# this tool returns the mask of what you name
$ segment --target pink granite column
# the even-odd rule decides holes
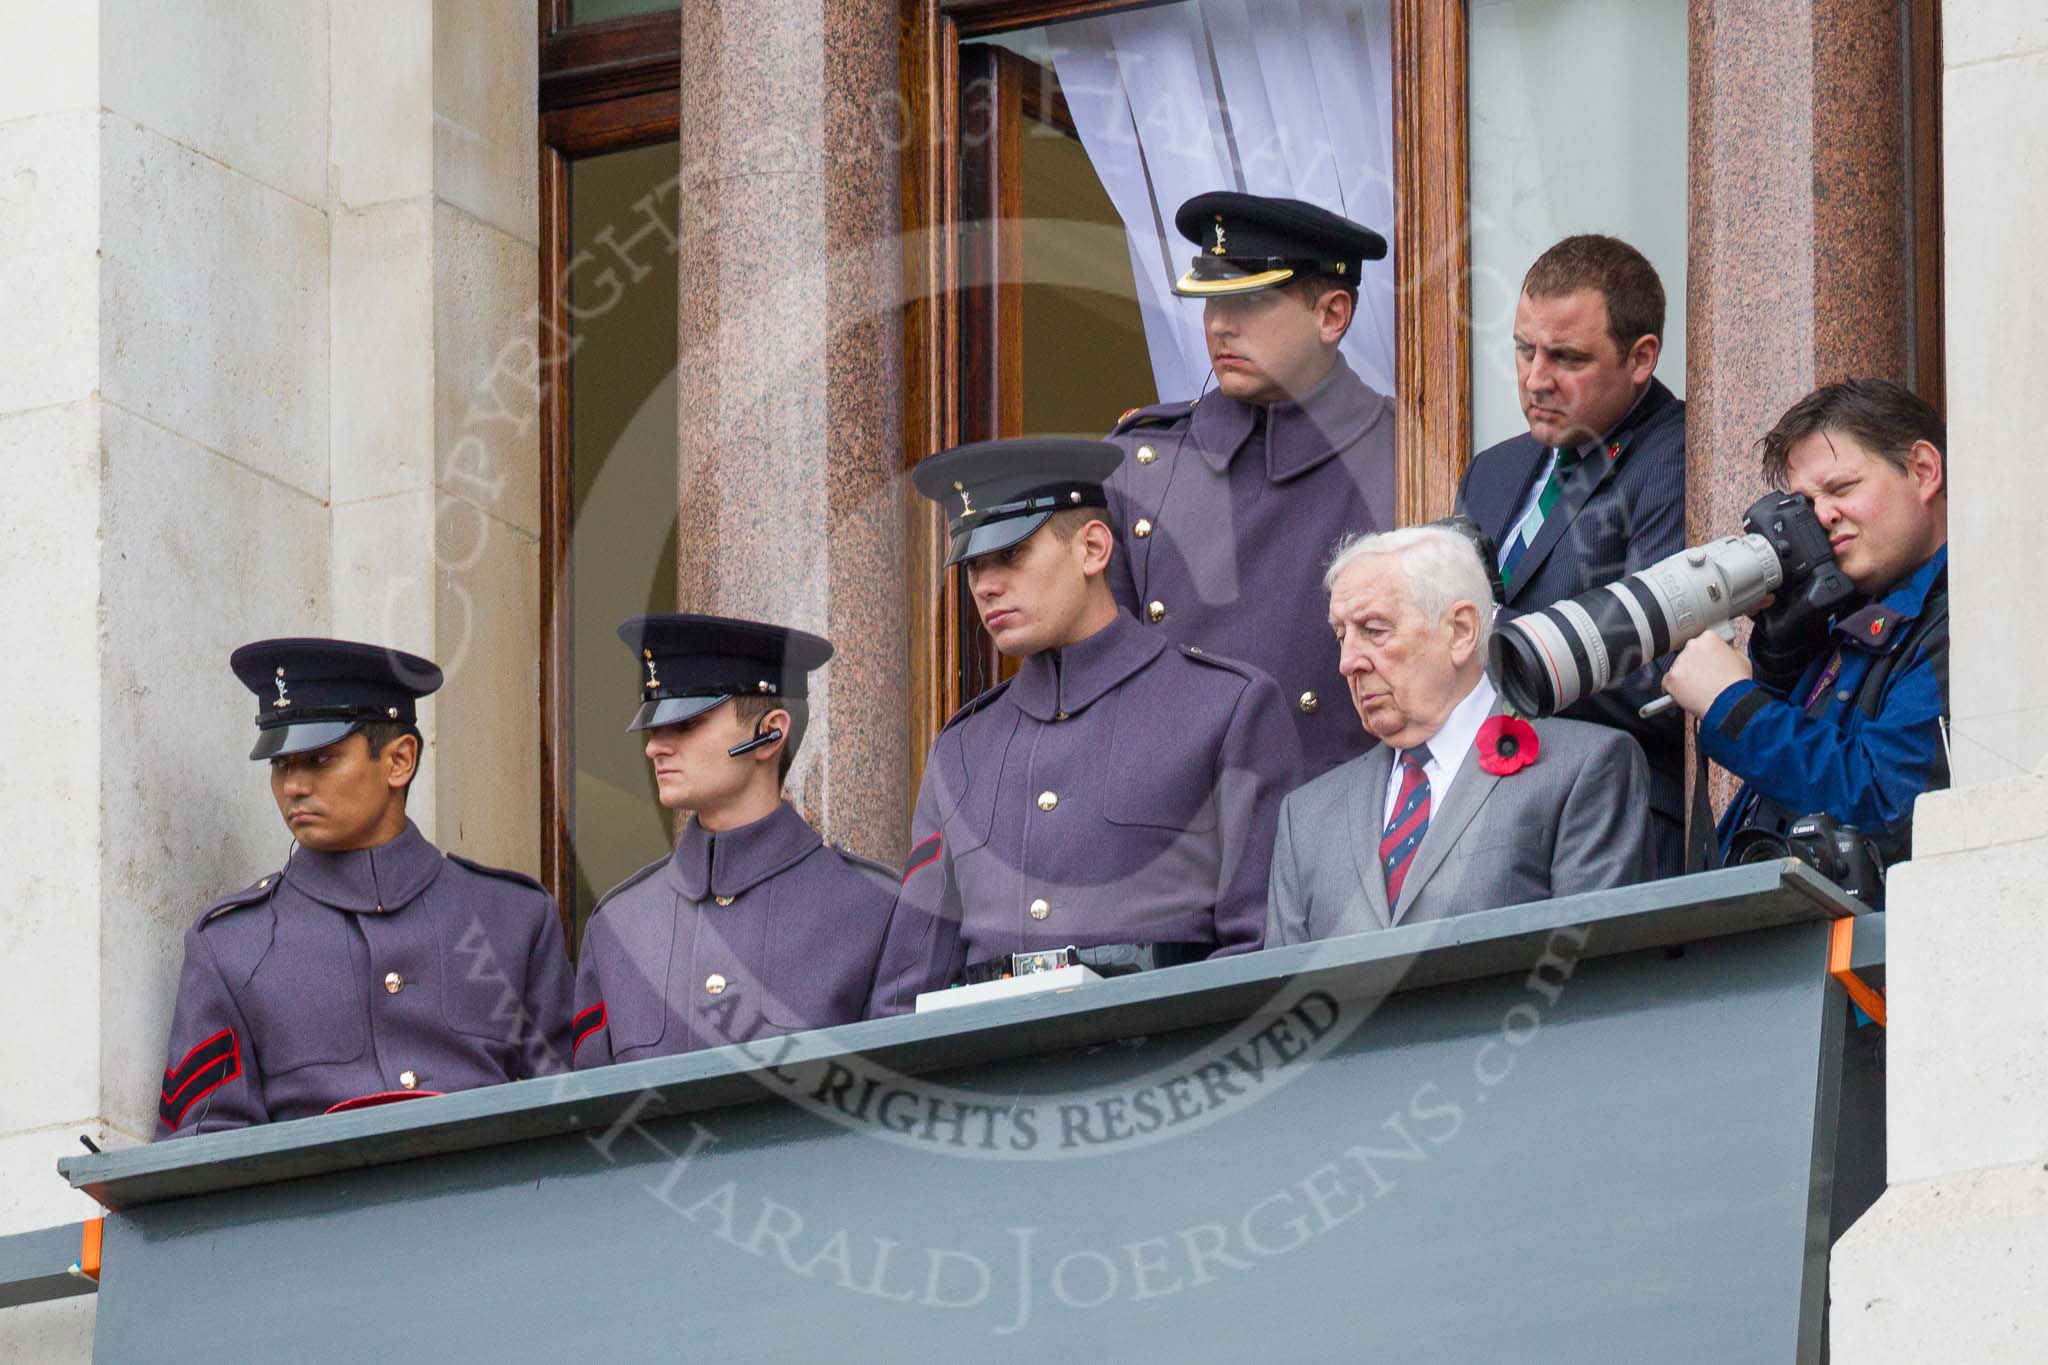
[[[812,700],[813,725],[792,777],[792,794],[828,837],[890,862],[903,852],[908,773],[902,507],[898,465],[901,414],[899,201],[896,6],[889,0],[684,0],[682,7],[679,371],[678,601],[682,609],[774,620],[828,635],[838,650]]]
[[[1856,374],[1907,379],[1909,293],[1901,8],[1894,0],[1692,0],[1688,376],[1689,527],[1693,541],[1735,531],[1742,511],[1764,489],[1752,446],[1788,405],[1820,384]]]
[[[1892,0],[1691,0],[1690,181],[1687,368],[1688,524],[1691,543],[1737,531],[1743,510],[1765,489],[1754,444],[1790,404],[1821,384],[1853,375],[1908,379],[1909,258],[1901,7]],[[1734,781],[1716,769],[1713,789],[1719,806],[1733,793]]]

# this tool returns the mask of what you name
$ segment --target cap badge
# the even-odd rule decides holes
[[[650,650],[643,650],[648,677],[644,686],[651,690],[656,688],[660,685],[656,672],[656,665]]]
[[[960,481],[954,481],[954,487],[960,494],[962,502],[962,510],[960,516],[965,517],[975,515],[976,511],[971,504],[971,494]]]
[[[275,687],[278,695],[272,704],[274,709],[280,710],[287,709],[293,704],[287,695],[287,685],[284,667],[279,667],[276,671]]]
[[[1220,215],[1214,226],[1215,244],[1211,249],[1211,254],[1219,256],[1226,256],[1225,231]]]

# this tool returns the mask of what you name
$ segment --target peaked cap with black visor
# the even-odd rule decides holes
[[[913,484],[921,494],[948,512],[949,550],[944,563],[947,567],[1002,550],[1023,542],[1059,511],[1083,507],[1108,507],[1104,482],[1124,457],[1120,446],[1097,440],[1015,438],[980,442],[948,449],[922,460],[912,471]]]
[[[1379,233],[1313,204],[1294,199],[1260,196],[1232,191],[1214,191],[1195,196],[1181,205],[1174,218],[1176,229],[1202,249],[1194,258],[1192,267],[1172,285],[1176,295],[1205,298],[1256,292],[1317,274],[1332,274],[1356,284],[1362,261],[1385,258],[1388,244]]]
[[[416,701],[442,686],[443,672],[426,658],[384,646],[323,638],[294,637],[251,642],[233,651],[229,664],[239,680],[259,699],[258,738],[249,758],[261,760],[312,751],[332,745],[370,723],[417,725]]]
[[[704,714],[729,699],[746,694],[799,700],[808,696],[808,674],[826,663],[835,652],[829,641],[803,631],[763,623],[699,614],[666,613],[632,617],[618,628],[618,636],[635,654],[641,663],[640,703],[628,729],[636,731],[683,723]]]

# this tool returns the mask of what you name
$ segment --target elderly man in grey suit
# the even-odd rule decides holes
[[[1342,674],[1365,729],[1381,743],[1291,793],[1283,803],[1270,874],[1267,946],[1308,941],[1632,883],[1653,876],[1647,767],[1635,739],[1616,729],[1560,719],[1534,720],[1535,745],[1511,741],[1521,722],[1506,722],[1508,744],[1487,724],[1502,708],[1484,667],[1493,611],[1489,581],[1472,541],[1452,528],[1426,526],[1349,539],[1341,545],[1324,579]]]

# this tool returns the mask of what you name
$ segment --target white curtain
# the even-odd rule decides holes
[[[1223,188],[1306,200],[1393,237],[1393,164],[1390,0],[1189,0],[1185,3],[1055,25],[1046,31],[1063,91],[1089,158],[1123,221],[1156,381],[1163,400],[1194,397],[1209,378],[1199,302],[1174,297],[1169,288],[1198,250],[1173,230],[1173,211],[1196,193]],[[1383,393],[1394,392],[1394,280],[1391,257],[1363,267],[1358,315],[1342,349],[1361,378]]]

